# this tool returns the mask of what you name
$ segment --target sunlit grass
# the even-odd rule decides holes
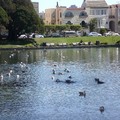
[[[103,37],[105,36],[99,37],[91,37],[85,36],[87,37],[76,37],[64,38],[60,37],[62,38],[35,38],[35,41],[39,44],[44,43],[42,42],[51,43],[56,43],[54,44],[61,43],[65,43],[69,44],[75,42],[80,42],[82,40],[84,42],[90,42],[90,41],[94,43],[97,41],[100,41],[100,43],[114,44],[118,41],[120,40],[120,36],[113,36]]]
[[[0,45],[0,48],[18,48],[25,47],[23,45]]]
[[[71,37],[63,38],[65,37],[55,38],[36,38],[31,41],[35,41],[30,43],[29,41],[31,40],[26,41],[28,42],[23,42],[26,40],[19,40],[19,42],[17,41],[12,44],[13,43],[8,44],[10,43],[2,44],[1,43],[0,48],[18,48],[29,47],[33,47],[37,45],[38,46],[39,46],[43,43],[45,42],[48,43],[52,43],[56,44],[63,43],[69,44],[68,45],[72,43],[79,42],[82,40],[84,42],[89,42],[96,43],[96,41],[100,41],[100,43],[104,43],[109,45],[113,45],[116,44],[117,41],[120,41],[120,36],[112,36],[104,37],[106,36],[96,37],[89,37],[87,36],[83,37]]]

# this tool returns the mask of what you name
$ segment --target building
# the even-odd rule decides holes
[[[120,34],[120,4],[116,4],[114,5],[110,5],[108,9],[109,9],[109,16],[107,17],[109,17],[108,21],[109,25],[109,29],[112,31],[119,32]]]
[[[45,24],[47,25],[56,24],[55,20],[56,22],[56,9],[54,8],[49,8],[51,9],[46,9],[45,12]]]
[[[42,19],[45,23],[45,13],[44,12],[40,12],[39,15],[40,19]]]
[[[105,0],[84,0],[82,6],[81,4],[81,8],[84,8],[86,13],[87,13],[88,16],[85,22],[89,23],[89,22],[92,18],[96,18],[97,20],[97,28],[108,28],[108,24],[105,23],[108,21],[108,6]]]
[[[34,8],[38,15],[39,15],[39,2],[32,2]]]
[[[64,24],[62,22],[63,20],[62,15],[65,11],[66,10],[66,6],[60,6],[59,8],[58,1],[56,7],[57,8],[53,8],[47,9],[45,11],[45,24],[49,25],[52,24]]]
[[[45,24],[49,24],[47,25],[54,24],[79,24],[83,26],[84,26],[88,25],[91,19],[96,18],[97,20],[97,28],[105,28],[113,31],[118,32],[120,31],[120,25],[118,25],[118,23],[120,20],[120,4],[116,5],[108,5],[105,0],[83,0],[83,2],[80,8],[74,5],[72,5],[68,8],[64,6],[59,6],[58,2],[57,1],[56,8],[50,8],[45,10]]]

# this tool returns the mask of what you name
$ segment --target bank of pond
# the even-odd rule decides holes
[[[80,47],[78,48],[85,47],[100,47],[119,46],[120,44],[120,36],[109,36],[105,37],[105,36],[94,37],[90,37],[86,36],[87,37],[70,37],[64,38],[66,37],[58,38],[42,38],[26,39],[20,39],[13,41],[4,40],[0,40],[0,46],[1,50],[3,48],[19,48],[17,49],[22,48],[43,48],[41,49],[46,48],[73,48]]]

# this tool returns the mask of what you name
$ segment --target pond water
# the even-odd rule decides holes
[[[80,49],[74,49],[36,50],[24,50],[0,51],[0,86],[0,120],[119,120],[120,118],[120,48],[84,48]],[[97,84],[94,78],[99,78],[99,80],[104,82],[104,84]],[[84,91],[86,92],[86,96],[79,96],[79,92],[83,92]],[[99,110],[100,106],[104,106],[104,112],[101,113]],[[69,84],[64,81],[70,79],[74,83]],[[56,82],[55,79],[58,79],[62,82]],[[52,73],[54,68],[55,74]]]

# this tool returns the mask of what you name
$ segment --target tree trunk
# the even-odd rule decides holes
[[[8,40],[11,41],[16,41],[17,40],[17,36],[16,31],[13,26],[10,25],[8,29],[9,33],[8,36]]]

